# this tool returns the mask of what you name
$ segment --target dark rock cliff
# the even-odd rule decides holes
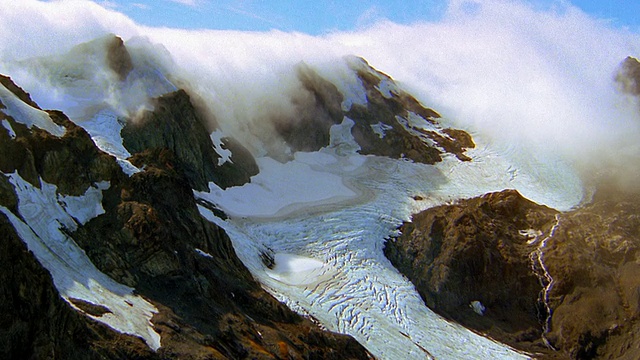
[[[176,171],[185,175],[187,181],[192,188],[203,191],[208,190],[208,184],[211,180],[223,188],[231,186],[241,185],[250,181],[250,177],[258,173],[258,168],[251,154],[241,144],[227,137],[225,146],[232,152],[231,161],[218,166],[219,155],[215,152],[213,145],[203,119],[192,103],[188,94],[183,90],[178,91],[157,98],[153,103],[154,109],[150,111],[145,111],[140,118],[129,122],[122,130],[123,144],[134,157],[134,161],[136,165],[142,166],[152,159],[144,155],[145,151],[159,151],[167,148],[175,157],[172,165],[177,166]]]
[[[414,283],[428,306],[439,314],[517,348],[534,354],[538,358],[563,359],[636,359],[640,353],[640,322],[640,285],[638,264],[640,241],[640,200],[637,195],[614,193],[597,196],[592,204],[566,213],[559,213],[526,200],[514,191],[505,191],[427,210],[414,216],[412,222],[403,225],[401,237],[386,242],[385,255]],[[478,300],[486,309],[482,315],[473,311],[469,304]]]

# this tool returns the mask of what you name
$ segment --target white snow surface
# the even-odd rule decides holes
[[[4,119],[2,121],[2,126],[7,130],[10,137],[10,138],[14,139],[16,138],[16,134],[8,120]]]
[[[468,153],[474,161],[461,162],[451,155],[434,166],[374,156],[363,156],[356,153],[357,147],[346,136],[351,120],[346,119],[331,129],[331,146],[314,153],[296,153],[293,161],[283,164],[267,159],[259,159],[260,173],[248,184],[223,191],[212,186],[209,193],[195,193],[200,197],[215,203],[231,217],[224,221],[204,207],[199,207],[201,214],[225,229],[232,239],[237,254],[265,289],[299,313],[314,318],[330,330],[348,334],[355,338],[377,357],[383,359],[422,359],[426,358],[461,359],[496,358],[519,359],[527,356],[445,320],[428,309],[411,283],[394,268],[383,254],[385,239],[397,234],[397,227],[414,213],[434,206],[513,187],[530,199],[558,209],[570,209],[582,200],[582,186],[576,174],[567,166],[549,155],[545,158],[507,148],[493,148],[482,145]],[[268,269],[259,256],[270,251],[274,254],[275,267]],[[413,200],[417,194],[424,200]]]
[[[24,124],[29,128],[35,126],[50,133],[55,136],[59,137],[63,136],[65,132],[65,128],[54,123],[46,112],[33,107],[25,103],[3,85],[0,85],[0,101],[6,108],[0,110],[0,111],[11,117],[17,122]]]
[[[141,171],[126,159],[131,156],[128,150],[124,147],[122,138],[120,133],[125,125],[125,120],[122,120],[113,110],[103,109],[94,114],[92,118],[82,121],[75,121],[78,125],[83,127],[90,135],[93,141],[99,149],[115,157],[117,161],[124,173],[130,176]]]
[[[101,191],[109,187],[109,183],[103,182],[88,189],[85,195],[80,197],[62,196],[56,193],[56,186],[40,181],[40,190],[24,180],[16,173],[8,174],[10,182],[14,185],[19,200],[18,204],[19,218],[6,208],[0,206],[0,211],[6,215],[28,248],[51,274],[55,285],[62,297],[75,307],[69,300],[73,298],[82,300],[108,308],[112,312],[99,316],[87,315],[123,333],[139,336],[144,339],[150,348],[156,350],[161,346],[159,334],[153,329],[150,319],[157,310],[153,305],[141,297],[133,293],[134,289],[118,283],[97,269],[84,252],[65,232],[77,229],[78,223],[83,223],[104,212],[101,206]]]
[[[212,141],[214,149],[220,157],[218,160],[218,166],[221,166],[227,162],[231,162],[231,158],[232,154],[230,150],[224,147],[223,139],[224,133],[220,130],[216,130],[209,135]]]
[[[331,269],[321,261],[308,257],[293,254],[277,253],[274,257],[275,266],[272,269],[266,270],[267,275],[274,279],[289,285],[306,285],[318,282],[321,276],[335,275],[326,271]]]
[[[259,174],[253,177],[250,183],[240,187],[234,187],[223,190],[213,182],[209,183],[209,192],[195,192],[196,195],[222,207],[228,215],[238,216],[269,217],[277,213],[284,214],[295,210],[295,204],[315,204],[327,200],[333,202],[337,199],[348,199],[356,196],[355,192],[341,182],[341,177],[327,170],[332,166],[339,167],[338,163],[335,158],[318,151],[318,153],[296,153],[295,160],[283,164],[271,158],[265,157],[256,160],[260,170]]]
[[[385,98],[391,98],[399,93],[398,89],[395,83],[390,79],[384,77],[380,79],[380,82],[376,87]]]
[[[376,124],[370,125],[374,132],[375,133],[377,134],[380,139],[384,138],[386,134],[386,131],[392,129],[392,127],[388,125],[379,122]]]

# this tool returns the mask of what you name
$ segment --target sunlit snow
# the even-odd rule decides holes
[[[60,137],[64,135],[65,131],[64,127],[58,125],[53,122],[48,114],[27,104],[21,100],[4,86],[0,84],[0,101],[5,107],[4,109],[0,109],[0,111],[11,117],[18,122],[24,124],[29,128],[35,126],[52,134],[53,135]]]
[[[55,285],[61,296],[74,306],[70,299],[78,299],[106,307],[110,311],[101,316],[87,315],[121,332],[142,337],[152,349],[157,350],[160,346],[160,336],[155,331],[150,321],[157,309],[143,298],[133,293],[134,289],[118,283],[97,269],[84,252],[65,232],[75,230],[79,223],[83,223],[104,212],[101,206],[101,190],[108,188],[109,184],[105,182],[89,188],[85,196],[75,197],[57,195],[55,186],[41,180],[39,189],[22,179],[17,173],[8,174],[10,182],[14,185],[18,199],[18,210],[22,219],[18,217],[5,207],[0,207],[0,211],[5,214],[29,249],[43,266],[51,273]]]
[[[4,119],[3,119],[1,123],[2,123],[3,127],[7,130],[10,137],[10,138],[15,139],[16,135],[16,134],[8,120]]]

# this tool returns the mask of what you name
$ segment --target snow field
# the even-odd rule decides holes
[[[32,107],[24,102],[11,92],[4,85],[0,85],[0,101],[5,107],[4,109],[0,109],[0,111],[11,117],[16,121],[24,124],[29,128],[36,127],[46,131],[57,137],[63,136],[66,130],[61,126],[54,123],[46,112]],[[5,128],[10,129],[10,124],[2,122]],[[12,128],[10,131],[15,136]]]

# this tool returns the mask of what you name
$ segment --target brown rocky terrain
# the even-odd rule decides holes
[[[514,191],[508,190],[427,210],[414,216],[412,222],[402,225],[402,236],[387,242],[385,253],[395,266],[413,282],[428,306],[443,316],[542,359],[636,359],[640,356],[639,319],[640,311],[640,195],[601,190],[592,203],[565,213],[560,213],[529,201]],[[475,312],[470,305],[477,300],[485,307],[483,314]]]
[[[351,132],[356,142],[360,147],[359,153],[365,155],[378,155],[396,159],[405,158],[420,163],[433,164],[442,160],[442,156],[447,153],[452,154],[464,161],[470,160],[464,153],[467,149],[475,146],[470,135],[463,130],[444,128],[436,120],[441,116],[432,109],[427,108],[412,96],[399,88],[394,92],[383,94],[380,85],[383,80],[394,83],[389,76],[373,68],[362,58],[349,59],[351,70],[355,72],[366,91],[367,105],[354,104],[345,112],[341,106],[344,98],[335,85],[323,78],[313,69],[304,63],[297,66],[297,76],[302,85],[302,91],[291,99],[297,110],[295,119],[281,118],[271,119],[277,132],[293,151],[315,151],[329,145],[331,126],[342,123],[344,116],[354,121]],[[422,118],[433,126],[433,131],[410,125],[407,119],[411,112]],[[372,126],[382,126],[386,128],[384,137],[377,133]],[[277,158],[281,158],[283,154],[270,154]]]

